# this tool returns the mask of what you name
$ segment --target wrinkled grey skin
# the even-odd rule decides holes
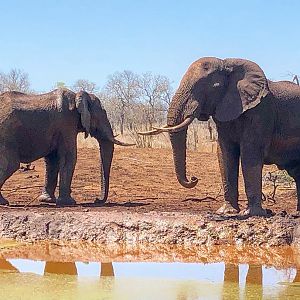
[[[298,198],[297,211],[300,211],[300,87],[289,81],[274,82],[267,80],[259,66],[252,62],[241,59],[224,59],[212,58],[200,58],[190,66],[183,78],[177,91],[172,100],[168,114],[168,126],[178,125],[190,115],[201,120],[207,120],[211,115],[216,123],[218,134],[218,155],[224,190],[225,203],[217,212],[222,213],[238,213],[240,209],[238,203],[238,185],[239,163],[240,158],[248,202],[248,207],[244,214],[249,215],[266,215],[266,211],[261,207],[262,189],[262,169],[264,164],[275,164],[281,169],[285,169],[296,181]],[[193,177],[189,181],[186,176],[186,129],[169,133],[173,150],[175,169],[178,180],[184,187],[191,188],[197,184],[197,178]]]
[[[44,156],[46,168],[45,186],[39,200],[46,202],[54,202],[58,205],[71,205],[75,203],[71,195],[71,183],[77,157],[77,135],[79,131],[96,138],[99,143],[101,160],[101,194],[100,201],[106,201],[108,194],[110,169],[114,151],[113,133],[105,111],[101,106],[100,100],[94,95],[84,92],[74,93],[66,89],[59,89],[46,94],[38,95],[29,95],[17,92],[7,92],[0,95],[0,191],[5,181],[19,168],[20,162],[29,163]],[[54,195],[59,175],[59,196],[56,200]],[[8,204],[7,200],[0,194],[0,204]]]

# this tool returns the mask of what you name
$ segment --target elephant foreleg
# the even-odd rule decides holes
[[[217,151],[220,170],[221,174],[224,193],[225,204],[220,208],[219,208],[217,212],[222,214],[233,213],[238,213],[240,210],[238,203],[238,187],[239,165],[239,147],[235,145],[230,143],[226,143],[219,139]]]
[[[0,205],[8,205],[9,203],[2,195],[1,190],[3,185],[8,178],[19,168],[20,162],[17,155],[12,151],[8,150],[6,147],[0,146]]]
[[[253,144],[247,144],[241,147],[241,161],[242,169],[244,180],[246,193],[248,201],[248,206],[244,214],[252,216],[264,216],[267,214],[265,209],[264,211],[261,204],[262,200],[262,177],[263,159],[263,155],[259,147],[254,147]]]
[[[76,139],[73,146],[69,148],[69,150],[64,153],[60,153],[59,158],[59,196],[56,202],[57,204],[62,206],[65,205],[72,205],[76,204],[75,200],[71,197],[71,184],[74,171],[77,157],[76,144]]]
[[[300,212],[300,165],[297,165],[291,168],[287,168],[287,171],[290,176],[294,179],[296,183],[297,197],[297,213],[299,216]]]
[[[296,183],[297,195],[297,213],[300,214],[300,177],[299,177],[295,179]]]
[[[43,191],[41,195],[38,199],[39,201],[49,203],[55,203],[56,201],[55,194],[55,190],[57,185],[59,168],[59,163],[58,156],[56,152],[54,152],[45,157],[45,165],[46,169],[45,180],[45,185]]]

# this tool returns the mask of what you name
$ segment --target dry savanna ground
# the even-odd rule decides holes
[[[157,211],[187,211],[196,213],[216,210],[223,202],[220,176],[216,154],[197,151],[188,151],[188,162],[187,167],[189,176],[193,175],[199,178],[199,184],[194,189],[187,189],[180,186],[174,173],[171,149],[150,149],[124,148],[116,147],[112,168],[109,200],[105,206],[89,208],[103,210],[124,210],[140,212]],[[78,204],[75,208],[52,208],[56,209],[79,210],[86,210],[87,203],[92,203],[99,194],[100,185],[99,158],[98,149],[94,147],[88,148],[79,148],[77,165],[72,184],[73,196]],[[34,210],[51,209],[46,206],[42,206],[34,199],[39,195],[44,179],[44,164],[42,159],[33,163],[35,169],[25,172],[17,171],[6,183],[3,188],[3,193],[8,199],[12,205],[29,205]],[[289,186],[282,182],[277,189],[274,202],[267,199],[263,205],[275,211],[285,210],[289,212],[295,211],[296,203],[296,196],[293,184]],[[240,203],[242,207],[246,205],[246,197],[244,192],[242,176],[240,179]],[[265,195],[271,195],[272,189],[270,184],[264,188]],[[272,166],[264,169],[264,173],[274,169]]]

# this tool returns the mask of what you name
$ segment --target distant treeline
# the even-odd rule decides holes
[[[74,91],[78,91],[83,90],[87,92],[97,94],[106,110],[114,131],[123,135],[125,131],[133,138],[139,147],[153,147],[153,138],[139,136],[136,132],[151,129],[153,125],[159,126],[165,124],[167,112],[174,92],[174,90],[168,77],[158,74],[149,73],[137,74],[131,71],[126,70],[122,72],[117,72],[109,76],[106,82],[102,88],[98,87],[96,83],[90,81],[85,79],[78,79],[72,86],[66,86],[64,82],[57,82],[53,87],[53,89],[61,87],[69,88]],[[0,92],[9,91],[18,91],[28,93],[34,93],[31,86],[28,74],[18,69],[13,69],[7,73],[0,73]],[[204,123],[195,121],[194,125],[190,127],[189,140],[192,140],[193,148],[197,148],[198,141],[200,137],[206,136],[208,140],[215,141],[217,137],[215,127],[212,120]],[[292,80],[299,85],[299,79],[297,75],[293,75]],[[199,137],[199,129],[202,130]]]

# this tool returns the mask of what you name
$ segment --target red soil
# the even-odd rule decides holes
[[[199,178],[198,185],[192,189],[183,188],[177,181],[174,171],[171,149],[146,149],[116,148],[112,167],[109,200],[105,206],[92,209],[111,210],[128,210],[137,212],[160,211],[188,211],[194,213],[208,211],[214,211],[221,206],[223,201],[217,157],[215,153],[203,153],[192,151],[188,152],[188,173]],[[33,163],[35,170],[24,172],[17,171],[6,183],[3,188],[3,193],[12,205],[24,205],[29,204],[34,210],[49,209],[33,200],[39,195],[44,179],[44,164],[42,159]],[[99,170],[99,154],[97,148],[91,149],[79,149],[76,170],[74,175],[72,188],[74,197],[78,204],[87,203],[92,203],[100,193]],[[296,206],[296,196],[294,190],[278,190],[275,197],[276,203],[265,201],[264,206],[269,208],[276,212],[283,210],[294,213]],[[240,204],[243,208],[246,204],[246,197],[244,192],[242,176],[240,176]],[[87,208],[79,204],[77,207],[61,208],[67,210],[79,210]],[[268,167],[265,171],[274,168]]]

